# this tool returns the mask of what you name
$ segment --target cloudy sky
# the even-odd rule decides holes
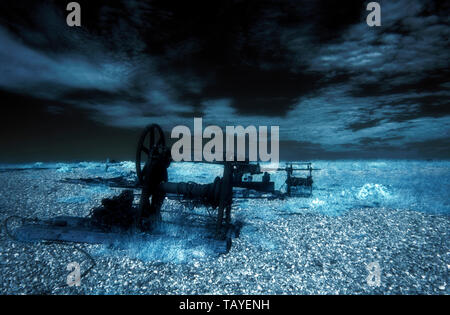
[[[69,1],[19,1],[3,0],[0,5],[0,101],[2,112],[0,119],[0,161],[102,159],[107,158],[132,159],[139,130],[149,123],[158,123],[168,132],[177,125],[193,126],[193,117],[202,117],[205,125],[278,125],[280,129],[280,154],[283,159],[346,158],[450,158],[449,3],[444,1],[397,0],[380,1],[382,27],[369,27],[366,23],[368,1],[232,1],[138,1],[128,0],[80,1],[82,27],[67,27],[65,7]]]

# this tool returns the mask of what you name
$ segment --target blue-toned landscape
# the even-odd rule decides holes
[[[2,293],[65,293],[198,294],[202,293],[243,294],[334,294],[363,293],[410,294],[425,293],[448,294],[450,202],[450,161],[404,161],[379,160],[375,161],[313,161],[313,167],[321,169],[313,172],[314,183],[312,196],[270,200],[264,197],[256,199],[234,198],[231,218],[242,225],[239,237],[235,238],[229,253],[217,256],[202,236],[202,225],[212,224],[207,209],[172,200],[165,200],[162,210],[162,236],[152,242],[144,242],[131,238],[125,243],[115,246],[83,245],[83,249],[95,259],[96,265],[83,280],[83,286],[70,288],[62,287],[67,275],[66,264],[73,260],[81,260],[81,269],[90,267],[89,261],[70,246],[17,243],[8,238],[4,229],[1,238],[1,271],[3,276],[0,288]],[[136,177],[133,162],[104,163],[92,162],[74,163],[38,163],[14,165],[2,165],[0,169],[0,208],[2,221],[12,215],[41,219],[63,215],[84,216],[104,198],[119,194],[121,189],[99,184],[91,185],[65,183],[66,178],[110,178],[121,177],[133,181]],[[209,183],[224,171],[221,165],[185,162],[172,164],[169,168],[169,181]],[[367,280],[370,271],[367,266],[375,261],[380,267],[380,284],[375,285]],[[282,190],[286,172],[275,172],[271,174],[276,188]],[[187,227],[180,223],[194,223],[201,227]]]
[[[336,1],[332,0],[194,1],[123,0],[107,1],[1,0],[0,11],[0,294],[128,294],[219,295],[287,294],[409,294],[448,295],[450,259],[450,131],[449,30],[450,1],[422,0]],[[265,171],[246,163],[216,163],[172,162],[181,160],[216,161],[223,156],[270,162]],[[70,286],[67,282],[71,267],[80,265],[80,286]],[[307,169],[305,174],[297,173],[296,167]]]

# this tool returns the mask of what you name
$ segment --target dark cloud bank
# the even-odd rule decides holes
[[[103,159],[107,157],[132,159],[139,128],[154,122],[161,124],[168,133],[177,124],[192,126],[194,116],[203,118],[204,124],[231,125],[280,125],[280,157],[288,159],[341,158],[450,158],[449,53],[449,4],[443,1],[379,1],[382,9],[382,27],[369,28],[365,22],[367,1],[106,1],[79,1],[82,8],[82,28],[71,28],[66,25],[65,1],[2,1],[0,5],[0,98],[2,106],[0,147],[1,161]]]

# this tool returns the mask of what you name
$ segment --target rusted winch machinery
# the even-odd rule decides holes
[[[296,196],[306,197],[311,195],[313,182],[312,175],[313,169],[311,163],[290,163],[284,168],[278,168],[274,171],[286,171],[287,177],[285,182],[286,192],[276,191],[274,182],[270,180],[270,173],[262,172],[259,164],[251,164],[247,161],[215,162],[224,165],[223,177],[216,177],[213,183],[207,184],[187,183],[183,182],[175,183],[168,182],[167,169],[171,163],[170,150],[166,147],[164,135],[160,126],[154,124],[147,127],[142,134],[139,140],[136,157],[136,171],[139,182],[142,186],[142,193],[140,201],[140,208],[141,220],[145,221],[148,218],[159,217],[159,212],[163,201],[167,194],[182,196],[186,200],[195,200],[200,204],[217,210],[216,231],[219,236],[224,222],[227,227],[231,221],[231,208],[233,197],[233,187],[261,193],[268,193],[277,198]],[[307,171],[308,175],[304,177],[294,176],[294,172]],[[253,181],[251,176],[263,174],[261,181]],[[142,169],[142,155],[147,157],[145,165]],[[249,193],[238,196],[244,198],[249,198]],[[256,198],[263,197],[257,194]]]
[[[139,207],[140,219],[141,224],[145,225],[145,221],[149,220],[151,222],[159,218],[161,206],[167,194],[177,195],[181,195],[184,200],[194,200],[203,205],[217,210],[216,229],[217,235],[220,236],[222,231],[223,223],[229,224],[231,220],[231,207],[233,195],[233,173],[235,166],[233,163],[224,162],[224,170],[222,178],[216,177],[213,183],[207,184],[200,184],[189,182],[168,182],[167,169],[171,162],[170,149],[166,147],[164,135],[160,126],[153,124],[145,129],[140,138],[138,144],[136,158],[136,171],[139,182],[142,187],[142,190]],[[147,157],[144,167],[142,168],[142,158],[143,154]]]
[[[158,224],[161,220],[161,210],[164,200],[171,198],[183,201],[190,201],[194,204],[214,209],[213,216],[214,225],[206,227],[212,231],[213,237],[207,239],[219,241],[219,246],[225,240],[227,251],[231,245],[230,234],[237,231],[231,220],[232,199],[245,198],[283,198],[297,196],[311,196],[313,183],[311,163],[290,163],[284,168],[273,169],[272,171],[285,171],[287,175],[284,185],[286,191],[275,190],[275,184],[271,179],[269,173],[262,171],[259,164],[252,164],[247,161],[215,162],[223,165],[223,177],[216,177],[212,183],[202,184],[191,182],[168,182],[168,168],[172,162],[170,150],[167,146],[163,132],[159,125],[153,124],[146,127],[139,139],[136,155],[136,165],[137,183],[124,183],[120,180],[117,184],[118,178],[110,179],[84,179],[85,184],[107,184],[112,187],[127,188],[118,196],[102,200],[102,205],[93,209],[88,217],[76,217],[62,216],[46,220],[23,220],[22,225],[15,229],[13,236],[22,241],[59,241],[89,243],[116,243],[123,240],[124,235],[140,235],[141,240],[150,241],[158,234]],[[141,189],[139,204],[137,207],[133,205],[135,189]],[[307,171],[307,177],[294,176],[294,172]],[[262,175],[261,181],[253,181],[253,175]],[[66,183],[79,183],[79,181],[67,179]]]

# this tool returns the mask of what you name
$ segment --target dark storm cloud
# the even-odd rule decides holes
[[[79,1],[82,7],[82,28],[70,28],[65,25],[65,3],[52,1],[22,3],[7,1],[1,3],[0,52],[0,88],[17,93],[27,94],[43,101],[62,102],[63,106],[48,105],[47,113],[64,116],[65,105],[89,114],[90,119],[104,125],[125,128],[141,127],[155,120],[167,129],[177,124],[190,124],[194,115],[202,116],[206,124],[280,125],[281,139],[317,153],[362,150],[422,147],[428,142],[445,147],[450,130],[448,64],[449,40],[449,6],[438,1],[380,1],[382,9],[382,27],[370,29],[365,22],[367,1],[229,1]]]

